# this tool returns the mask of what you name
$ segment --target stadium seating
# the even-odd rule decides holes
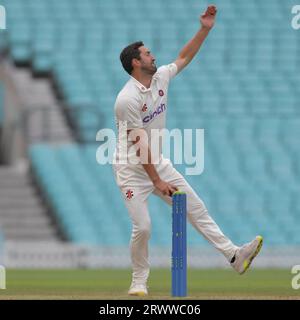
[[[294,136],[299,127],[295,125],[295,131],[285,126],[285,120],[265,119],[259,123],[246,118],[232,121],[232,119],[204,120],[200,122],[206,132],[205,171],[201,176],[188,176],[187,179],[204,200],[212,215],[228,235],[239,243],[246,241],[258,232],[265,234],[268,244],[298,243],[297,213],[300,208],[295,196],[300,190],[296,160],[300,153],[291,142],[298,143]],[[74,145],[56,147],[44,145],[34,145],[31,149],[32,163],[40,181],[54,203],[60,199],[65,202],[70,196],[70,206],[64,205],[56,209],[62,221],[73,220],[73,211],[84,218],[92,230],[84,240],[94,243],[112,243],[120,244],[129,239],[130,223],[119,190],[114,184],[111,165],[99,165],[95,158],[97,145],[88,144]],[[171,209],[153,196],[150,202],[151,212],[153,219],[153,235],[152,240],[153,244],[165,245],[170,243]],[[189,227],[189,240],[191,244],[203,244],[204,242],[193,229]],[[274,138],[279,129],[284,140]],[[293,150],[294,159],[285,150]],[[184,166],[177,167],[184,174]],[[289,140],[289,149],[285,142]],[[75,234],[73,240],[77,239],[76,230]],[[81,235],[81,227],[77,230]]]
[[[187,69],[171,83],[169,94],[168,128],[205,128],[205,172],[200,176],[187,176],[188,180],[204,199],[212,215],[228,235],[238,243],[250,240],[257,233],[263,233],[268,244],[300,244],[300,230],[296,222],[300,207],[297,195],[300,190],[299,151],[300,120],[298,100],[300,91],[299,48],[298,34],[290,26],[290,11],[293,1],[272,0],[243,2],[217,0],[216,4],[219,10],[217,23],[198,55]],[[11,56],[18,63],[30,62],[34,71],[52,73],[70,111],[82,106],[89,112],[75,114],[78,129],[84,140],[95,141],[96,127],[113,128],[113,106],[116,95],[128,78],[120,64],[118,56],[125,45],[136,40],[143,40],[156,56],[158,65],[169,63],[174,59],[185,42],[189,40],[198,28],[198,15],[207,2],[172,0],[144,2],[136,0],[127,1],[69,0],[52,1],[40,0],[1,0],[7,8],[8,26],[6,36],[0,39],[0,46],[8,45]],[[50,146],[45,144],[31,146],[30,153],[32,166],[69,239],[75,242],[108,245],[116,245],[128,242],[130,235],[130,223],[120,194],[114,183],[110,166],[99,166],[95,160],[96,144]],[[158,245],[170,245],[171,224],[170,209],[154,197],[150,202],[153,219],[152,243]],[[189,226],[189,244],[202,244],[207,243]],[[101,127],[95,115],[101,117]],[[177,167],[184,173],[184,166]]]
[[[149,10],[144,8],[147,4],[134,0],[130,4],[112,0],[109,5],[97,0],[81,1],[62,0],[58,1],[26,1],[14,0],[4,2],[8,9],[8,29],[7,36],[12,56],[18,62],[32,62],[33,69],[37,72],[53,72],[70,107],[75,104],[87,104],[103,111],[108,125],[110,117],[109,111],[114,101],[114,96],[126,79],[126,74],[122,72],[118,58],[121,48],[131,41],[142,39],[155,53],[159,64],[167,63],[174,59],[183,43],[189,39],[197,29],[196,1],[187,6],[180,0],[175,4],[170,1],[153,1]],[[231,1],[217,3],[220,10],[217,25],[206,42],[199,57],[192,64],[192,79],[188,73],[181,77],[193,83],[186,88],[179,83],[176,89],[174,100],[186,93],[192,96],[193,106],[199,106],[198,113],[229,114],[287,114],[295,112],[298,88],[285,80],[291,75],[298,80],[300,76],[294,73],[298,60],[297,49],[298,43],[296,33],[285,20],[278,20],[286,6],[278,1],[269,2],[267,18],[261,20],[259,14],[262,4],[235,4]],[[192,88],[200,76],[205,87]],[[165,19],[169,12],[173,13],[172,19]],[[147,10],[147,22],[142,21]],[[211,91],[219,94],[210,95]],[[183,21],[190,23],[178,23]]]

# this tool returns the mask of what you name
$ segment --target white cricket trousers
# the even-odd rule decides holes
[[[151,233],[151,221],[148,209],[148,205],[147,201],[150,194],[152,193],[158,196],[163,200],[170,205],[172,204],[172,197],[164,195],[155,189],[150,179],[146,177],[147,182],[144,177],[143,185],[132,186],[128,185],[120,187],[125,200],[125,204],[128,210],[133,226],[130,244],[131,259],[133,271],[132,276],[132,281],[136,283],[146,283],[149,275],[150,267],[148,257],[148,243]],[[230,261],[233,257],[238,247],[233,244],[222,232],[218,226],[208,213],[205,205],[185,179],[173,166],[170,161],[159,173],[161,179],[176,186],[179,190],[187,193],[187,216],[189,221],[198,232],[203,236]]]

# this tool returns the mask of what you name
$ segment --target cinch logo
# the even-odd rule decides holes
[[[147,116],[143,118],[143,122],[146,123],[150,121],[155,117],[166,110],[166,108],[165,104],[162,104],[158,106],[156,110],[152,113],[151,113]]]
[[[0,30],[2,29],[6,29],[6,11],[4,6],[0,5]]]

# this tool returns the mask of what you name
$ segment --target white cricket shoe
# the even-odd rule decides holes
[[[230,265],[240,274],[244,274],[250,266],[253,260],[257,255],[261,249],[263,242],[263,237],[261,236],[256,236],[256,238],[250,242],[244,245],[237,250],[235,256],[235,261]]]
[[[132,283],[128,292],[128,295],[135,296],[141,296],[139,297],[147,296],[148,294],[147,286],[144,284],[139,284],[133,283],[133,285]]]

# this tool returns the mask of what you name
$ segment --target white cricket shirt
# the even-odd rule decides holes
[[[157,72],[153,75],[150,88],[147,88],[134,78],[132,76],[119,93],[116,100],[114,109],[116,126],[119,134],[119,124],[122,122],[127,124],[127,130],[137,128],[143,128],[148,135],[149,147],[151,143],[151,129],[164,129],[166,123],[167,101],[168,88],[170,79],[174,77],[177,73],[177,67],[175,63],[168,64],[157,69]],[[126,148],[129,160],[127,164],[120,164],[121,154],[121,145],[120,141],[122,137],[118,135],[115,153],[114,154],[114,168],[118,185],[122,186],[127,185],[139,185],[143,179],[150,179],[141,164],[133,164],[129,161],[134,158],[137,159],[136,154],[136,150],[131,141],[127,141],[127,134],[125,130],[123,136],[127,142]],[[160,149],[159,160],[155,166],[158,170],[160,164],[163,160]]]

